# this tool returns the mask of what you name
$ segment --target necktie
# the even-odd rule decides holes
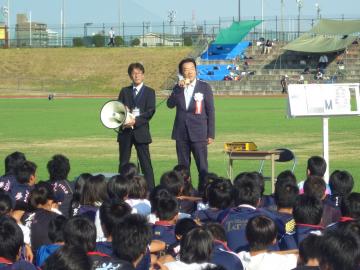
[[[136,98],[136,97],[138,93],[138,92],[137,88],[133,88],[133,97]]]

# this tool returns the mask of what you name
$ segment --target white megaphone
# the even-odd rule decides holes
[[[115,129],[127,124],[130,120],[135,118],[133,114],[131,114],[125,106],[124,104],[119,101],[115,100],[111,100],[104,104],[101,110],[100,117],[102,123],[106,128]]]

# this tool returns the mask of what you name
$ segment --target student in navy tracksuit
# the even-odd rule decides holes
[[[4,190],[5,191],[10,192],[12,187],[16,182],[16,177],[15,175],[16,167],[21,164],[26,160],[26,158],[24,154],[20,152],[14,152],[6,156],[4,163],[5,163],[5,173],[4,175],[0,177],[0,189]]]
[[[124,202],[119,200],[114,199],[110,200],[104,201],[100,208],[100,220],[102,229],[106,238],[106,241],[98,242],[96,244],[96,251],[105,254],[109,256],[114,257],[113,253],[112,240],[112,233],[116,225],[122,221],[127,216],[131,214],[131,208],[128,204]],[[147,248],[147,252],[139,263],[136,268],[138,270],[142,270],[149,269],[150,265],[150,253]]]
[[[261,192],[259,185],[253,179],[251,173],[242,173],[236,177],[234,181],[235,197],[235,203],[237,206],[228,212],[224,214],[224,217],[219,217],[221,220],[221,224],[223,225],[226,232],[226,237],[229,248],[234,251],[237,252],[248,249],[248,242],[245,235],[245,230],[248,220],[251,218],[262,214],[261,211],[256,209],[257,205],[259,204]]]
[[[277,211],[273,213],[276,217],[275,221],[277,225],[278,231],[278,235],[277,239],[281,239],[285,233],[290,233],[294,231],[295,227],[295,221],[292,213],[296,198],[299,192],[299,189],[296,183],[297,182],[293,183],[292,179],[286,180],[279,181],[277,181],[275,187],[275,191],[274,196],[277,207]]]
[[[298,266],[293,270],[319,270],[320,252],[320,248],[319,244],[321,239],[319,238],[322,237],[315,234],[311,234],[303,240],[300,244],[299,247],[299,251]]]
[[[328,225],[326,229],[336,229],[342,224],[348,222],[359,220],[360,216],[360,193],[354,192],[347,196],[342,199],[341,208],[341,215],[340,219],[332,224]]]
[[[23,245],[23,235],[22,231],[18,225],[17,225],[15,220],[7,216],[2,216],[0,219],[0,243],[1,241],[0,250],[0,269],[12,269],[17,270],[15,269],[30,270],[36,270],[35,266],[29,262],[22,260],[18,260],[19,251]]]
[[[166,243],[166,245],[171,245],[177,242],[175,235],[175,225],[177,221],[178,217],[179,210],[178,205],[176,198],[167,193],[164,193],[163,196],[158,199],[155,212],[157,217],[160,219],[152,226],[153,234],[152,240],[158,240],[162,241]]]
[[[327,195],[324,201],[324,203],[329,204],[334,207],[340,208],[342,198],[350,194],[352,190],[354,185],[354,181],[352,176],[349,172],[345,171],[335,170],[330,176],[329,180],[329,184],[331,192],[331,195]]]
[[[218,178],[212,182],[206,187],[205,192],[207,196],[208,200],[209,208],[207,209],[195,211],[192,216],[193,218],[198,220],[203,223],[212,222],[217,222],[220,214],[228,209],[231,205],[233,201],[233,187],[231,181],[227,179]]]
[[[205,227],[211,234],[213,238],[213,248],[210,262],[214,264],[219,265],[223,267],[227,270],[234,270],[232,269],[242,270],[243,266],[239,258],[236,253],[232,252],[228,247],[226,241],[226,234],[224,228],[220,224],[216,223],[207,223]]]
[[[324,180],[320,177],[316,176],[309,176],[305,182],[304,183],[304,194],[316,197],[317,198],[322,201],[323,207],[323,213],[321,221],[321,226],[325,227],[335,222],[340,218],[341,214],[339,208],[326,203],[325,199],[326,195],[326,184]]]
[[[318,224],[320,224],[323,210],[323,207],[321,201],[314,197],[305,195],[300,195],[297,199],[294,206],[293,213],[296,224],[295,232],[287,233],[285,234],[281,240],[280,238],[279,245],[281,250],[286,250],[297,249],[302,240],[303,240],[311,233],[315,233],[320,234],[323,229],[324,228]]]

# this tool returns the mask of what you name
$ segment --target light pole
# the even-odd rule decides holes
[[[238,0],[238,20],[240,23],[241,19],[241,0]]]
[[[118,24],[119,30],[118,32],[120,37],[121,25],[121,0],[119,0],[118,3]]]
[[[65,44],[64,42],[65,32],[65,20],[64,16],[65,10],[65,0],[62,0],[61,17],[61,46],[62,48]]]
[[[300,19],[301,9],[303,6],[303,0],[296,0],[298,9],[298,38],[300,35]]]
[[[281,0],[281,33],[283,41],[284,41],[285,37],[284,32],[284,0]]]
[[[177,34],[176,33],[175,28],[174,22],[175,24],[176,15],[176,11],[174,10],[169,10],[168,13],[168,21],[170,25],[170,27],[173,26],[173,35]]]
[[[316,3],[315,5],[317,13],[317,18],[319,21],[321,17],[320,12],[321,11],[319,3]]]
[[[264,37],[264,0],[261,0],[261,11],[262,25],[261,23],[262,29],[261,27],[262,33],[262,37]]]
[[[84,37],[87,37],[89,35],[87,33],[88,27],[92,25],[94,23],[84,23]]]

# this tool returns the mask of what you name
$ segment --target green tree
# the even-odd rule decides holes
[[[105,37],[101,34],[97,34],[93,36],[93,43],[95,46],[96,47],[104,47],[105,45]]]
[[[136,39],[132,39],[130,44],[132,45],[130,46],[136,46],[140,45],[140,39],[138,38],[134,38]]]
[[[124,41],[122,37],[120,36],[116,36],[115,39],[115,45],[118,46],[123,46],[124,45]]]
[[[76,47],[80,47],[84,46],[84,42],[82,37],[74,37],[73,40],[73,46]]]
[[[184,46],[192,46],[193,44],[192,45],[192,40],[190,36],[185,36],[184,39]]]

